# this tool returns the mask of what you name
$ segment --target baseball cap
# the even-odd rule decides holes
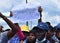
[[[47,23],[41,22],[39,23],[38,23],[37,27],[40,29],[45,30],[49,30],[49,27]]]
[[[29,32],[29,30],[28,26],[24,25],[22,25],[21,28],[22,32],[23,31]]]
[[[60,23],[56,25],[55,28],[56,30],[60,30]]]

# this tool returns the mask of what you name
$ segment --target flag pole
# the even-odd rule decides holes
[[[26,25],[28,26],[28,21],[26,21]],[[26,0],[26,4],[29,2]]]
[[[29,2],[26,0],[26,4],[27,3]]]

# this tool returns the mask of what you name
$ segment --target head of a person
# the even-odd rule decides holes
[[[37,32],[39,29],[37,26],[35,26],[31,29]]]
[[[56,36],[60,41],[60,24],[59,24],[55,27],[56,29]]]
[[[50,26],[48,31],[47,32],[47,36],[46,34],[47,38],[51,38],[54,34],[55,31],[53,27],[51,26]]]
[[[19,24],[17,23],[13,23],[18,27],[19,27]]]
[[[55,31],[53,27],[50,22],[45,22],[48,24],[49,28],[48,32],[47,30],[47,36],[46,34],[47,38],[51,38],[54,34],[54,30]]]
[[[46,22],[50,27],[51,23],[49,22]]]
[[[60,29],[59,29],[57,30],[56,31],[56,36],[60,41]]]
[[[27,42],[34,43],[35,43],[36,39],[36,32],[33,30],[32,29],[29,33],[29,35],[27,37],[28,41],[27,39]]]
[[[0,33],[2,30],[3,26],[1,24],[0,27]]]
[[[38,12],[40,12],[41,14],[42,10],[41,6],[40,5],[38,8]]]
[[[22,31],[26,38],[28,36],[29,30],[28,26],[24,25],[22,25],[21,28]]]
[[[44,39],[46,36],[46,32],[47,32],[49,28],[47,24],[42,22],[40,23],[38,23],[37,28],[38,29],[37,34],[37,39],[40,40]]]

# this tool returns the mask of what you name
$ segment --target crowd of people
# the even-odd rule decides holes
[[[41,19],[42,15],[41,14],[42,10],[40,6],[38,9],[38,12],[40,12],[40,16],[41,16],[39,20],[38,21],[38,25],[35,26],[31,29],[33,30],[26,31],[22,31],[22,30],[18,23],[13,23],[5,16],[1,13],[0,12],[0,17],[8,24],[11,29],[6,30],[4,31],[2,30],[3,26],[0,26],[0,43],[60,43],[60,24],[59,24],[54,27],[52,26],[50,22],[42,22],[42,17]],[[9,13],[12,14],[12,12]]]

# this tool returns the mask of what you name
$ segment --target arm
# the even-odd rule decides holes
[[[17,28],[9,19],[6,18],[8,17],[6,17],[0,13],[0,17],[9,25],[12,30],[7,33],[8,38],[10,38],[14,35],[15,35],[18,30],[18,26]],[[11,11],[10,13],[12,13]]]
[[[18,32],[17,33],[20,39],[20,40],[24,40],[24,36],[23,32],[22,32],[20,27],[18,23],[14,23],[18,28]]]
[[[21,41],[23,41],[25,37],[22,31],[21,32],[21,28],[19,26],[18,33],[19,37]]]
[[[40,19],[38,19],[38,23],[41,22],[42,22],[42,10],[41,5],[39,8],[38,6],[38,11],[40,14]]]

